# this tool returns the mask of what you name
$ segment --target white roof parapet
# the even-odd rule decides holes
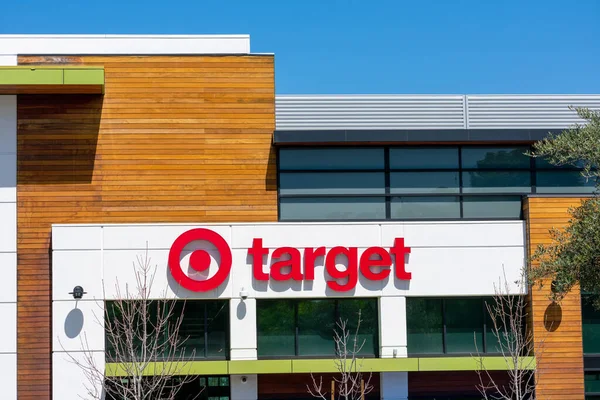
[[[210,54],[250,54],[250,35],[244,35],[0,35],[0,55],[187,55]]]
[[[478,129],[562,129],[582,121],[569,106],[590,108],[600,110],[600,94],[590,95],[280,95],[276,96],[276,130],[383,130]]]

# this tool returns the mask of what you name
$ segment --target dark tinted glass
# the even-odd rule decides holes
[[[305,356],[335,356],[335,347],[333,338],[335,325],[335,301],[327,300],[300,300],[297,305],[298,309],[298,355]]]
[[[540,171],[536,172],[536,189],[537,193],[593,193],[595,190],[596,179],[587,179],[581,175],[580,171],[568,171],[563,170],[559,171]]]
[[[318,198],[280,198],[280,219],[285,220],[355,220],[359,219],[366,220],[376,220],[385,219],[385,198],[381,197],[320,197]]]
[[[447,298],[445,301],[446,343],[446,349],[447,353],[469,353],[483,352],[483,319],[482,298],[469,298],[461,299]]]
[[[596,393],[600,394],[600,371],[586,371],[584,374],[584,378],[585,392],[588,393]],[[587,400],[590,397],[586,397]]]
[[[406,298],[407,314],[407,333],[408,347],[407,349],[409,354],[439,354],[443,353],[443,333],[442,310],[442,300],[430,298]]]
[[[600,310],[595,309],[592,302],[593,297],[589,295],[582,295],[582,325],[583,347],[583,352],[589,354],[596,353],[600,353]]]
[[[358,332],[358,347],[363,346],[359,354],[365,356],[376,356],[378,353],[378,312],[377,299],[340,299],[338,302],[338,311],[340,320],[347,321],[347,328],[353,340],[357,329],[358,315],[360,309],[361,323]]]
[[[390,148],[390,168],[395,169],[458,169],[459,166],[458,147],[449,147],[447,148]]]
[[[460,207],[459,198],[451,196],[445,197],[432,196],[430,197],[395,197],[391,199],[391,219],[432,219],[436,218],[443,219],[451,219],[460,218]]]
[[[463,193],[531,193],[531,175],[529,171],[470,171],[462,173],[463,179]]]
[[[368,172],[364,173],[360,172],[334,172],[330,173],[280,173],[280,195],[297,194],[385,194],[385,174],[382,172]]]
[[[279,152],[279,165],[281,170],[313,170],[322,169],[326,170],[345,169],[384,169],[384,152],[383,148],[345,148],[294,149],[282,148]]]
[[[205,337],[204,333],[205,323],[204,319],[205,315],[205,309],[206,303],[201,301],[188,301],[186,302],[178,302],[175,309],[174,315],[178,316],[183,315],[183,319],[179,329],[180,338],[185,341],[184,345],[186,357],[205,358]]]
[[[525,147],[496,148],[462,147],[462,168],[492,169],[499,169],[506,168],[510,169],[517,168],[521,168],[530,169],[530,157],[524,154],[529,149]]]
[[[390,173],[390,190],[392,194],[403,193],[411,194],[432,193],[459,193],[459,172],[448,172],[394,172]]]
[[[257,300],[257,337],[258,357],[283,356],[291,356],[295,355],[295,308],[293,300]]]
[[[498,218],[519,219],[521,215],[522,207],[520,196],[474,196],[470,197],[466,196],[463,200],[463,214],[464,218],[474,218],[483,219],[487,218],[491,219]]]
[[[208,339],[207,356],[213,358],[223,358],[227,357],[229,349],[229,333],[227,328],[229,321],[229,309],[227,301],[207,302],[207,323]]]

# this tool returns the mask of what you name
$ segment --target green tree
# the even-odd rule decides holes
[[[600,198],[597,191],[592,198],[582,200],[580,206],[569,209],[570,221],[564,229],[551,229],[551,243],[547,245],[540,245],[534,253],[531,261],[540,263],[529,270],[530,282],[539,284],[546,279],[552,279],[554,299],[558,300],[575,285],[579,284],[584,292],[600,293]],[[557,135],[552,135],[534,144],[531,156],[544,158],[554,166],[574,166],[582,169],[582,174],[585,178],[594,180],[597,188],[600,175],[598,168],[600,164],[600,112],[578,107],[575,112],[588,123],[581,125],[576,125]],[[596,301],[595,306],[600,308],[600,301]]]

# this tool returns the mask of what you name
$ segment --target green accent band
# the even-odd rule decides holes
[[[104,69],[99,67],[89,68],[65,68],[61,66],[60,68],[41,68],[29,66],[15,66],[11,67],[0,68],[0,85],[20,86],[41,85],[104,85],[105,82]]]
[[[153,375],[158,371],[169,371],[171,375],[217,375],[295,373],[328,373],[337,372],[335,359],[289,359],[287,360],[244,360],[222,361],[192,361],[179,365],[175,363],[150,363],[142,374],[148,376]],[[502,357],[484,357],[480,359],[471,357],[441,357],[439,358],[375,358],[358,360],[357,363],[362,371],[369,372],[406,372],[429,371],[473,371],[481,369],[481,362],[489,370],[508,370],[513,368],[513,362]],[[128,376],[127,371],[134,366],[130,364],[124,364],[108,363],[106,367],[106,376]],[[535,357],[521,357],[520,362],[522,370],[534,370],[536,364]]]

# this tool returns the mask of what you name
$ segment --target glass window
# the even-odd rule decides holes
[[[584,353],[589,354],[600,353],[600,310],[595,309],[592,302],[594,297],[590,295],[582,295],[582,325],[583,347]]]
[[[316,197],[314,198],[280,198],[280,219],[285,220],[372,220],[385,219],[385,197]]]
[[[447,353],[471,353],[480,352],[484,352],[483,343],[483,319],[482,298],[466,298],[462,299],[448,298],[445,302],[446,344],[446,349]]]
[[[458,197],[442,197],[433,196],[429,197],[395,197],[391,199],[391,219],[449,219],[460,218],[460,205]]]
[[[443,331],[442,308],[442,300],[431,298],[407,298],[406,302],[407,312],[407,328],[408,352],[411,354],[443,354]]]
[[[339,319],[347,321],[347,328],[353,338],[357,328],[358,314],[360,309],[361,324],[359,328],[358,340],[358,344],[363,349],[358,353],[361,355],[367,355],[374,356],[378,354],[378,311],[377,300],[373,299],[340,299],[338,302],[338,309]]]
[[[295,306],[293,300],[261,300],[257,302],[258,354],[259,357],[281,356],[295,356]]]
[[[390,190],[392,194],[403,193],[413,194],[430,193],[459,193],[459,176],[458,172],[392,172],[390,175]]]
[[[281,170],[317,170],[321,169],[325,170],[348,169],[354,170],[365,169],[384,169],[384,148],[357,148],[349,147],[347,148],[282,148],[279,152],[279,165]]]
[[[172,323],[159,333],[159,339],[164,344],[173,333],[171,330],[176,318],[183,316],[179,329],[179,339],[186,358],[228,358],[229,342],[228,327],[229,321],[227,301],[208,301],[193,300],[189,301],[176,301],[173,306]],[[153,330],[157,323],[159,315],[167,315],[168,309],[171,305],[167,302],[154,300],[148,303],[146,326],[151,337],[157,334]],[[120,309],[111,301],[107,301],[106,306],[106,318],[113,320],[117,319]],[[106,339],[107,352],[109,356],[114,355],[112,343],[110,343],[109,335],[105,335]],[[144,325],[141,320],[133,324],[135,329],[142,329]],[[141,342],[136,346],[137,353],[141,355],[142,344]],[[139,337],[144,335],[140,330],[137,335]],[[208,336],[208,346],[204,342]],[[120,307],[126,307],[127,303]],[[125,322],[125,326],[131,325]],[[122,341],[120,345],[126,345]]]
[[[529,171],[471,171],[462,173],[463,181],[463,193],[531,193],[531,175]]]
[[[459,166],[458,147],[432,148],[416,148],[390,148],[390,168],[395,169],[458,169]]]
[[[335,356],[335,346],[333,338],[334,328],[336,328],[335,313],[335,301],[327,300],[300,300],[297,305],[298,309],[298,355],[307,356]]]
[[[474,218],[483,219],[487,218],[492,219],[496,218],[519,219],[521,216],[522,211],[521,196],[472,196],[463,198],[463,218]]]
[[[584,384],[586,393],[600,393],[600,371],[585,371],[584,376]]]
[[[175,316],[184,315],[179,330],[180,338],[185,341],[184,345],[186,357],[205,358],[205,337],[204,333],[205,327],[205,303],[198,301],[190,301],[185,303],[183,302],[177,302],[174,312]]]
[[[326,173],[280,173],[280,195],[295,194],[385,194],[385,174],[382,172],[356,172],[352,173],[338,172]]]
[[[536,172],[536,189],[537,193],[593,193],[595,190],[595,179],[587,179],[583,176],[582,176],[580,171],[563,171],[540,171]]]
[[[220,301],[222,302],[207,302],[207,327],[206,327],[208,339],[207,353],[207,357],[216,358],[223,358],[227,357],[229,349],[229,343],[228,339],[229,333],[226,328],[229,322],[229,311],[228,302]]]
[[[502,148],[492,147],[488,148],[474,147],[462,147],[462,168],[490,169],[517,169],[521,168],[526,169],[530,169],[530,158],[524,153],[529,149],[526,147],[518,147]]]

